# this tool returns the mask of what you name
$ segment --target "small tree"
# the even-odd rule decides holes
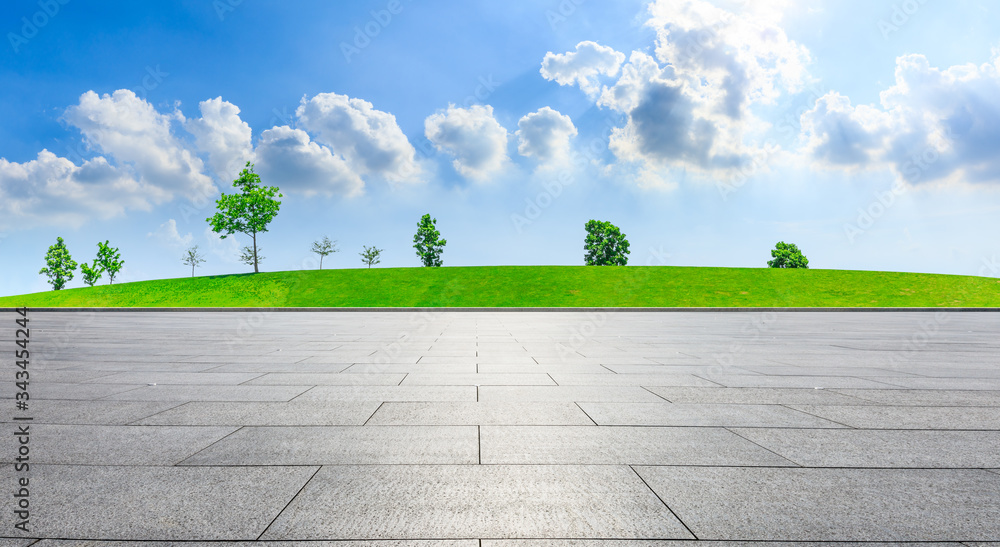
[[[787,244],[779,241],[771,252],[772,259],[767,262],[768,267],[773,268],[799,268],[808,269],[808,260],[802,253],[795,244]]]
[[[107,239],[104,243],[98,242],[99,249],[95,263],[100,265],[103,271],[107,271],[109,278],[109,284],[113,284],[113,280],[116,274],[122,269],[124,262],[120,260],[120,254],[118,248],[110,248]]]
[[[322,263],[324,257],[332,253],[340,251],[336,247],[336,241],[331,241],[328,237],[324,236],[322,240],[314,241],[311,250],[320,256],[320,264],[319,269],[322,270]]]
[[[198,252],[198,245],[196,245],[186,250],[185,254],[182,258],[182,264],[189,265],[192,267],[192,277],[194,277],[195,269],[197,266],[205,261],[204,257]]]
[[[368,265],[369,270],[373,264],[378,264],[380,261],[380,255],[383,250],[379,249],[374,246],[371,247],[363,246],[364,250],[362,253],[359,253],[362,258],[362,262]]]
[[[278,188],[261,186],[260,176],[253,172],[253,164],[247,162],[239,177],[233,182],[233,186],[240,190],[239,194],[223,195],[216,201],[218,213],[205,220],[210,223],[212,231],[222,234],[221,239],[238,232],[250,236],[252,240],[251,252],[253,257],[252,263],[255,273],[259,272],[259,263],[264,257],[258,257],[257,234],[267,232],[267,226],[277,214],[281,202],[273,199],[275,195],[283,197]]]
[[[49,247],[45,258],[46,262],[46,266],[39,271],[39,274],[44,274],[49,278],[48,283],[52,284],[53,290],[60,290],[74,277],[73,272],[77,267],[77,263],[72,259],[62,237],[57,237],[57,243]]]
[[[249,246],[244,246],[241,250],[239,261],[248,265],[255,265],[255,273],[257,273],[256,269],[256,265],[266,259],[261,253],[263,248],[258,247],[253,249]]]
[[[438,267],[442,266],[441,254],[447,241],[440,238],[440,233],[436,228],[436,219],[432,219],[429,214],[425,214],[418,223],[418,229],[413,239],[415,250],[424,267]]]
[[[100,278],[102,276],[103,270],[96,259],[93,262],[93,266],[88,265],[86,262],[80,264],[81,273],[83,274],[83,282],[89,286],[93,287]]]
[[[585,225],[587,235],[585,239],[585,265],[595,265],[599,266],[608,265],[627,265],[629,250],[629,243],[618,227],[606,221],[589,220]]]

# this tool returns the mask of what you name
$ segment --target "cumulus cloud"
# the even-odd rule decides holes
[[[256,171],[268,185],[278,186],[283,191],[295,192],[307,195],[322,194],[330,196],[353,196],[362,193],[364,184],[358,174],[354,173],[343,159],[333,154],[330,149],[311,141],[309,135],[304,131],[286,126],[279,126],[262,132],[256,151]]]
[[[568,158],[571,138],[577,135],[577,130],[569,116],[564,115],[547,106],[521,117],[518,123],[519,130],[515,133],[518,139],[518,150],[521,155],[537,158],[541,163],[562,161]]]
[[[147,233],[147,237],[155,239],[165,246],[176,248],[180,248],[188,246],[193,241],[193,237],[191,233],[181,236],[178,231],[175,219],[168,219],[168,221],[160,225],[156,231]]]
[[[0,229],[25,228],[34,226],[59,225],[79,226],[92,217],[105,219],[123,215],[129,210],[150,210],[152,205],[169,199],[169,195],[161,189],[138,182],[128,173],[111,165],[102,157],[86,160],[79,167],[69,160],[43,149],[34,160],[23,163],[10,162],[0,157]]]
[[[626,126],[614,129],[608,146],[620,160],[637,163],[644,181],[659,180],[655,171],[673,167],[700,171],[731,170],[749,162],[761,146],[749,137],[765,126],[748,110],[751,104],[772,102],[783,93],[799,91],[807,78],[808,50],[788,38],[780,24],[780,1],[746,5],[738,15],[703,0],[657,0],[648,6],[649,18],[646,24],[656,32],[655,52],[633,51],[623,66],[624,55],[616,58],[610,48],[602,48],[603,55],[580,55],[581,51],[597,51],[597,44],[584,42],[563,57],[547,54],[543,62],[543,75],[562,84],[576,83],[602,107],[625,114]],[[616,81],[598,88],[596,75],[608,73],[621,74]]]
[[[507,131],[494,118],[492,105],[474,105],[468,108],[460,108],[450,104],[446,110],[436,112],[425,119],[425,135],[436,148],[455,157],[453,167],[464,176],[482,181],[502,169],[508,159],[506,151],[507,141]]]
[[[991,62],[981,65],[957,65],[944,69],[932,67],[924,55],[912,54],[897,58],[894,85],[880,93],[880,106],[859,105],[852,106],[847,98],[831,93],[817,101],[816,107],[802,115],[804,150],[817,163],[827,167],[856,168],[891,168],[901,180],[911,183],[937,181],[1000,182],[1000,155],[995,154],[1000,142],[1000,52],[995,52]]]
[[[543,59],[540,71],[544,78],[555,81],[561,85],[578,85],[585,93],[594,94],[600,91],[599,76],[614,76],[625,59],[625,55],[607,46],[603,46],[593,41],[584,41],[577,44],[575,51],[558,54],[547,52]]]
[[[63,117],[68,123],[78,128],[89,142],[118,163],[132,166],[143,187],[153,188],[172,197],[177,194],[193,199],[214,194],[216,190],[210,178],[204,174],[203,162],[172,133],[171,122],[175,119],[183,124],[183,116],[161,114],[148,102],[139,98],[130,90],[118,90],[113,93],[100,96],[92,90],[84,93],[77,104],[67,109]]]
[[[228,182],[235,179],[248,161],[252,161],[251,127],[239,117],[240,108],[218,97],[198,103],[202,118],[188,119],[184,126],[195,138],[195,144],[198,150],[208,155],[209,164],[215,174],[221,181]]]
[[[401,130],[392,114],[374,109],[371,102],[334,93],[322,93],[302,102],[296,111],[298,125],[313,135],[317,141],[330,147],[332,151],[342,156],[353,171],[362,175],[380,176],[394,182],[404,182],[419,181],[422,172],[415,160],[415,150]]]

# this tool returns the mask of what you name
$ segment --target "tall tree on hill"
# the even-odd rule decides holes
[[[424,267],[438,267],[442,266],[441,254],[447,241],[440,238],[440,233],[436,228],[436,219],[432,219],[429,214],[425,214],[418,223],[418,229],[413,239],[415,250]]]
[[[49,247],[45,258],[46,262],[46,266],[39,271],[39,274],[44,274],[49,278],[48,282],[52,285],[53,290],[61,290],[74,276],[73,272],[77,267],[77,263],[72,259],[62,237],[57,237],[57,243]]]
[[[224,194],[216,201],[218,211],[214,216],[207,219],[213,232],[219,233],[221,239],[238,232],[249,236],[252,240],[249,254],[255,273],[259,273],[259,263],[262,259],[259,255],[259,249],[257,245],[257,234],[267,232],[267,226],[277,214],[281,202],[274,199],[275,195],[282,197],[277,187],[262,186],[261,179],[253,170],[253,164],[248,162],[232,185],[241,192],[236,194]]]

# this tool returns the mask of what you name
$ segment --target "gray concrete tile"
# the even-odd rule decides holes
[[[143,387],[138,385],[98,384],[64,383],[45,383],[36,382],[28,384],[31,401],[44,400],[97,400],[111,395],[128,392]],[[0,382],[0,399],[13,399],[16,388],[13,381],[8,382]]]
[[[595,386],[483,386],[479,388],[479,401],[526,401],[553,402],[568,401],[573,402],[594,401],[617,402],[664,402],[662,398],[638,386],[611,386],[605,387]]]
[[[835,376],[772,376],[745,374],[707,374],[702,377],[715,383],[727,387],[789,388],[810,388],[833,389],[849,388],[870,389],[897,389],[901,387],[896,381],[912,381],[914,378],[890,378],[886,377],[858,378]],[[885,383],[892,380],[892,384]]]
[[[478,365],[478,369],[479,373],[498,374],[534,373],[549,374],[574,373],[595,374],[614,374],[611,370],[601,365],[586,364],[578,365],[579,364],[567,365],[554,364],[540,365],[533,362],[522,364],[509,364],[483,363]]]
[[[1000,391],[1000,378],[871,378],[877,380],[907,389],[932,390],[947,390]],[[865,387],[863,386],[842,386],[846,387]]]
[[[174,407],[181,403],[172,402],[113,401],[100,400],[42,400],[33,402],[29,410],[34,423],[105,425],[124,425]]]
[[[183,465],[315,465],[341,464],[478,464],[478,429],[474,426],[365,426],[330,426],[326,427],[246,427],[182,462]]]
[[[342,372],[352,365],[349,363],[325,363],[321,362],[311,363],[298,362],[281,364],[267,363],[235,363],[215,366],[204,370],[205,372],[220,373],[276,373],[280,372],[297,373],[337,373]]]
[[[245,542],[235,541],[224,542],[198,541],[169,542],[155,541],[102,541],[80,540],[42,540],[31,547],[293,547],[302,543],[291,541],[249,541]],[[474,539],[464,540],[380,540],[358,541],[312,541],[308,542],[308,547],[433,547],[437,546],[446,547],[479,547],[479,541]],[[0,539],[0,547],[8,547],[3,543]],[[10,544],[19,547],[22,543]]]
[[[558,385],[634,386],[682,386],[705,387],[718,387],[718,384],[687,374],[664,373],[660,374],[567,374],[552,374],[552,377]]]
[[[35,537],[121,539],[154,538],[161,540],[255,540],[315,472],[316,467],[211,467],[207,468],[31,465],[31,520]],[[4,484],[13,484],[13,466],[3,466],[0,477]]]
[[[446,466],[426,465],[422,466],[332,466],[322,468],[268,530],[262,539],[412,538],[545,537],[650,537],[694,539],[628,466]]]
[[[955,538],[981,541],[995,536],[1000,518],[1000,505],[995,502],[1000,485],[1000,477],[981,470],[750,468],[732,467],[635,467],[637,471],[683,522],[700,538],[705,539],[827,541],[945,541]]]
[[[895,390],[883,390],[863,389],[859,390],[839,389],[834,391],[847,395],[885,405],[934,406],[987,406],[1000,407],[1000,391],[944,390],[911,390],[907,389]]]
[[[599,425],[659,426],[740,427],[800,427],[823,428],[844,428],[842,425],[778,405],[724,404],[623,403],[600,402],[579,402],[580,407]]]
[[[345,373],[373,374],[407,374],[411,373],[450,374],[477,374],[477,365],[473,363],[453,364],[424,364],[420,363],[406,364],[395,363],[388,364],[356,363],[344,370]]]
[[[415,402],[430,401],[477,401],[476,386],[367,386],[355,385],[357,386],[318,386],[311,389],[295,400],[304,402],[341,401],[377,401],[381,402],[398,401],[411,401]]]
[[[158,385],[154,386],[145,386],[128,391],[107,396],[104,400],[133,401],[175,401],[179,402],[202,401],[287,401],[307,391],[311,386],[253,386],[241,385],[237,386],[221,385],[210,386],[168,385]]]
[[[558,464],[563,465],[586,464],[753,466],[789,466],[794,464],[722,428],[620,427],[607,427],[483,426],[481,430],[482,464]]]
[[[173,465],[236,430],[236,427],[170,427],[34,424],[30,427],[31,449],[31,463],[48,464],[99,465]],[[4,463],[13,463],[16,453],[10,452],[0,458]]]
[[[1000,409],[993,407],[933,407],[887,406],[872,405],[851,407],[847,406],[788,405],[792,408],[856,428],[875,429],[996,430],[1000,430]]]
[[[166,385],[170,384],[181,385],[237,385],[262,375],[258,373],[227,373],[205,372],[119,372],[113,374],[90,380],[83,383],[147,385],[151,383]]]
[[[912,431],[890,430],[828,430],[806,429],[747,429],[733,428],[734,432],[800,465],[807,467],[855,467],[930,468],[979,468],[1000,466],[1000,431]]]
[[[530,540],[508,539],[482,539],[482,547],[845,547],[849,546],[880,547],[954,547],[955,543],[947,542],[865,542],[856,544],[852,543],[809,542],[758,541],[746,542],[737,541],[673,540],[644,540],[592,539],[588,540],[574,539]]]
[[[381,405],[368,422],[369,425],[593,425],[593,423],[577,405],[571,402],[540,403],[535,402],[482,401],[480,402],[387,402]]]
[[[406,374],[381,374],[359,373],[354,374],[342,373],[269,373],[247,382],[243,385],[360,385],[398,385],[404,378]]]
[[[799,404],[854,405],[875,404],[868,401],[829,390],[824,390],[793,388],[717,388],[648,386],[648,390],[673,403],[713,403],[746,404]]]
[[[224,425],[247,426],[318,426],[341,425],[363,425],[372,415],[381,403],[377,401],[304,401],[297,399],[290,402],[190,402],[135,422],[142,425]]]
[[[540,373],[532,374],[430,374],[413,373],[406,376],[400,385],[438,385],[442,386],[455,385],[479,385],[483,386],[490,385],[523,386],[528,385],[556,385],[549,375]]]

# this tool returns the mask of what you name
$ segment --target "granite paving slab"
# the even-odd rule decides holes
[[[368,422],[369,425],[593,425],[592,420],[573,402],[529,402],[481,401],[479,402],[387,402],[381,405]]]
[[[991,430],[1000,431],[1000,407],[983,407],[881,406],[877,405],[857,406],[789,405],[792,408],[852,427],[870,429],[923,429],[946,430]]]
[[[138,420],[134,423],[144,425],[226,425],[249,426],[283,426],[363,425],[371,417],[381,403],[377,401],[312,401],[296,399],[289,402],[190,402]]]
[[[635,538],[651,537],[689,539],[694,538],[628,466],[505,466],[501,465],[417,466],[375,466],[324,466],[267,531],[261,539],[371,539],[404,537],[426,539],[527,537],[531,538],[604,537]]]
[[[1000,506],[996,501],[1000,485],[1000,477],[981,470],[756,468],[746,467],[676,467],[659,466],[634,468],[699,539],[827,541],[906,541],[989,540],[996,537]]]
[[[787,427],[842,428],[841,424],[778,405],[724,404],[675,404],[663,402],[658,403],[579,402],[580,407],[599,425],[657,426],[764,427]]]

